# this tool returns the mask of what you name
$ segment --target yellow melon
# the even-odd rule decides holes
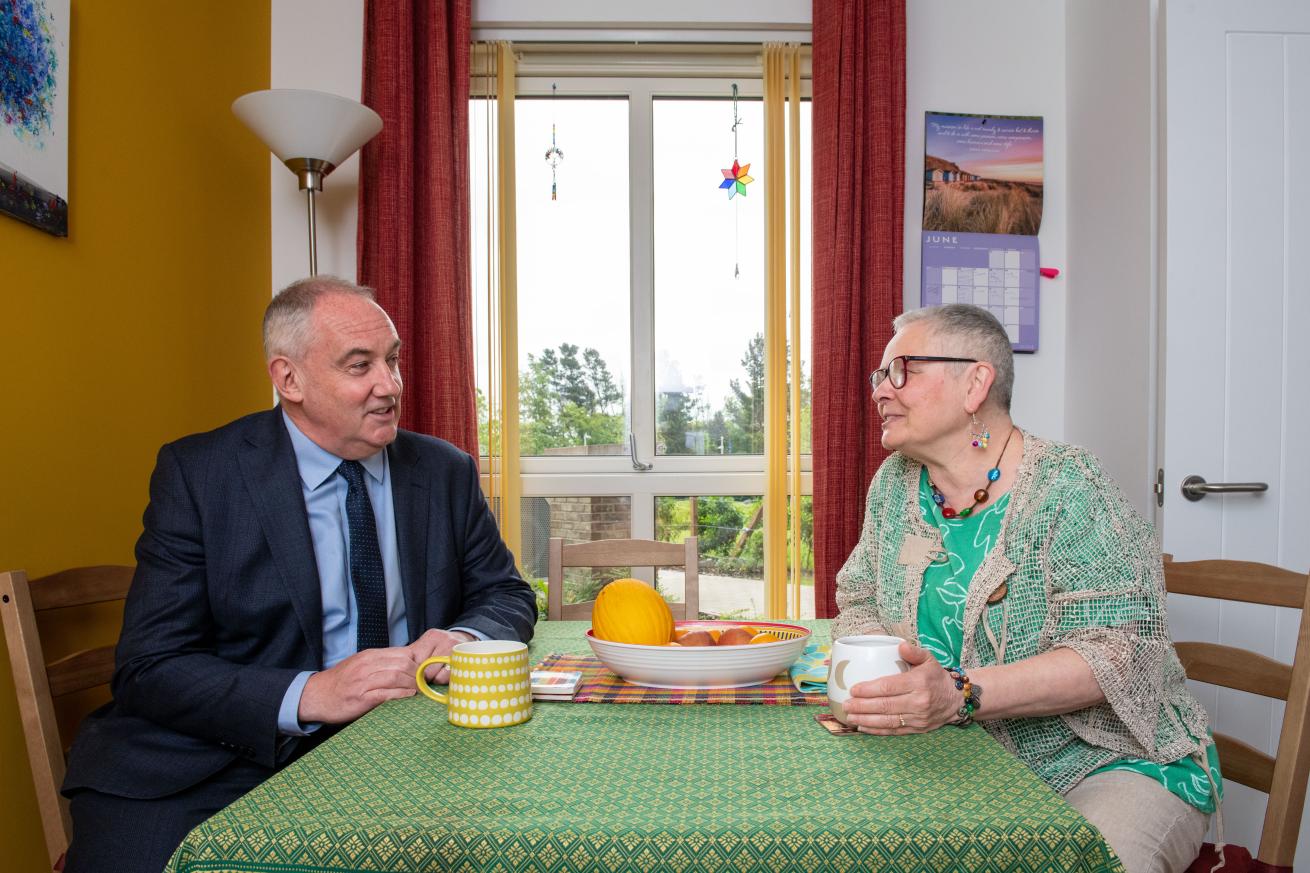
[[[673,630],[673,619],[668,605],[654,588],[639,580],[627,578],[612,581],[602,588],[593,607],[593,632],[597,638],[615,642],[649,645],[664,645],[670,641]]]

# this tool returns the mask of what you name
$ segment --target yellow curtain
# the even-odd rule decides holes
[[[503,540],[517,556],[521,550],[519,424],[517,326],[516,239],[514,148],[514,118],[516,59],[510,43],[502,42],[484,46],[474,56],[482,58],[485,80],[484,99],[496,101],[494,119],[489,105],[485,114],[487,127],[485,165],[488,169],[486,237],[488,241],[486,303],[488,315],[488,347],[489,376],[486,391],[488,414],[488,455],[486,495],[495,513]]]
[[[764,540],[765,609],[770,617],[799,617],[800,441],[796,429],[800,423],[799,228],[799,93],[800,48],[794,45],[766,44],[764,48],[765,281],[764,446],[765,457]],[[790,411],[784,400],[788,395],[788,345],[792,349],[790,375]],[[788,427],[789,410],[792,429],[789,452]],[[790,125],[789,148],[784,137]],[[788,332],[788,309],[792,319]],[[790,530],[786,520],[790,508]],[[788,552],[793,557],[789,569]]]
[[[791,522],[789,536],[790,549],[791,617],[800,617],[801,586],[800,582],[801,480],[801,436],[799,432],[801,417],[801,326],[800,299],[800,47],[792,46],[787,54],[789,147],[788,155],[789,191],[789,259],[790,365],[790,484],[789,501]]]

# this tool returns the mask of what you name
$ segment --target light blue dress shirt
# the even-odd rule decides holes
[[[284,411],[282,416],[291,439],[297,463],[319,577],[323,615],[323,669],[331,668],[357,651],[358,610],[349,572],[349,528],[346,511],[347,481],[336,472],[343,460],[317,445],[303,434]],[[392,485],[387,454],[384,450],[360,461],[367,474],[364,478],[374,514],[383,565],[390,646],[403,646],[409,642],[395,522]],[[306,683],[314,671],[302,671],[286,690],[279,710],[278,725],[281,734],[304,736],[319,728],[318,724],[302,725],[298,719],[299,703]],[[455,626],[449,630],[463,631],[479,639],[487,639],[486,635],[469,627]]]
[[[323,615],[323,669],[330,668],[356,652],[358,615],[354,590],[350,580],[348,547],[349,529],[346,512],[347,481],[336,473],[343,460],[317,445],[300,431],[285,411],[282,415],[292,442],[302,486],[320,584]],[[384,571],[389,639],[391,646],[406,645],[408,634],[387,455],[384,450],[359,461],[366,472],[365,481],[374,515]],[[285,734],[305,735],[317,727],[301,727],[297,715],[300,698],[311,671],[303,671],[287,689],[279,713],[279,730]]]

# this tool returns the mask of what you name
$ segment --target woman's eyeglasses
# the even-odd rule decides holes
[[[893,388],[898,389],[904,387],[908,378],[907,362],[911,361],[920,362],[947,362],[976,363],[977,359],[954,357],[907,355],[902,355],[892,359],[886,367],[873,371],[870,376],[870,383],[875,392],[883,381],[889,379]]]

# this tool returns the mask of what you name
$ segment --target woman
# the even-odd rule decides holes
[[[1202,706],[1188,693],[1167,627],[1161,557],[1151,529],[1086,450],[1038,438],[1015,427],[1009,414],[1014,360],[1007,332],[988,311],[969,305],[949,305],[903,313],[872,381],[885,447],[894,451],[872,480],[861,539],[837,577],[838,616],[833,635],[886,632],[906,638],[900,653],[910,669],[902,674],[856,685],[846,710],[861,731],[881,735],[918,733],[975,720],[1097,826],[1130,872],[1183,870],[1195,858],[1219,795],[1218,763]]]

